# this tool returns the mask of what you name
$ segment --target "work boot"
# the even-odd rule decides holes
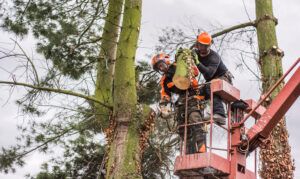
[[[205,153],[206,151],[206,145],[204,144],[202,144],[199,148],[197,152],[200,153]]]
[[[206,142],[204,141],[199,141],[195,143],[196,151],[196,153],[205,153],[207,149],[206,146],[206,144],[202,142]]]

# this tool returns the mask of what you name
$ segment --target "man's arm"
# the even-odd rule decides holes
[[[209,59],[205,59],[208,60],[209,60],[208,66],[203,65],[200,61],[199,64],[197,66],[199,70],[203,75],[205,78],[206,79],[212,79],[216,72],[220,64],[221,60],[220,56],[216,55],[218,54],[215,54],[211,55]]]
[[[161,87],[161,92],[160,90],[161,97],[161,101],[170,101],[171,93],[171,92],[168,87],[169,82],[170,83],[167,77],[166,76],[165,74],[161,79],[160,83]]]

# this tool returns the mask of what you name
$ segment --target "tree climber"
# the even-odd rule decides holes
[[[206,32],[201,32],[197,37],[196,43],[194,44],[193,48],[193,52],[197,55],[199,63],[198,62],[197,66],[201,74],[203,74],[205,80],[208,82],[212,81],[214,79],[221,79],[226,81],[232,84],[232,80],[233,76],[232,75],[228,70],[224,63],[223,63],[221,58],[218,54],[218,53],[210,49],[212,42],[212,37]],[[214,95],[213,107],[213,117],[216,123],[220,125],[224,125],[226,123],[225,121],[226,117],[224,107],[222,101],[222,100],[219,95]],[[204,94],[205,98],[206,99],[210,99],[210,85],[208,84],[203,87],[200,94]]]
[[[177,102],[175,103],[176,111],[176,117],[178,128],[178,133],[183,141],[184,135],[184,127],[182,126],[185,122],[185,112],[186,92],[188,92],[188,119],[188,123],[194,123],[202,121],[203,117],[199,108],[199,102],[203,101],[204,97],[199,95],[197,91],[198,89],[198,81],[194,78],[191,79],[190,87],[186,90],[182,90],[176,87],[173,81],[173,79],[176,69],[176,63],[170,63],[170,59],[169,55],[163,53],[155,55],[152,59],[152,66],[155,71],[159,72],[162,76],[160,81],[161,89],[161,100],[160,104],[165,104],[171,102],[171,98],[172,92],[179,95]],[[206,152],[206,133],[204,129],[202,124],[188,126],[187,135],[186,153],[189,154],[199,152]],[[195,77],[198,76],[199,72],[196,66],[193,66],[192,70]]]

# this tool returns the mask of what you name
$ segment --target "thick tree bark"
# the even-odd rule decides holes
[[[138,122],[140,120],[137,114],[137,101],[135,75],[135,56],[140,28],[141,14],[141,10],[142,0],[126,0],[125,3],[123,20],[119,43],[117,51],[117,59],[115,68],[114,91],[114,113],[115,127],[108,156],[107,171],[107,178],[113,178],[117,179],[122,178],[141,178],[139,167],[140,161],[139,137]]]
[[[278,47],[276,35],[275,26],[277,22],[273,15],[272,6],[272,0],[256,0],[257,32],[258,39],[259,51],[260,56],[259,63],[261,69],[262,81],[263,93],[267,92],[267,91],[280,77],[283,73],[282,66],[282,55],[281,51]],[[283,118],[273,131],[271,135],[267,141],[261,146],[260,155],[261,161],[261,165],[260,174],[262,178],[272,179],[287,178],[293,178],[293,163],[291,159],[291,154],[290,147],[288,141],[288,135],[285,123],[285,119]],[[278,93],[282,89],[282,85],[280,85],[277,90],[272,93],[270,99],[265,103],[266,107],[271,101]]]
[[[97,68],[97,76],[95,94],[95,98],[102,101],[108,105],[112,105],[112,90],[114,70],[116,55],[118,36],[119,36],[120,22],[124,0],[110,0],[109,3],[108,11],[107,15],[105,19],[105,23],[102,36],[102,42],[100,48],[100,55]],[[97,126],[101,126],[104,129],[108,127],[109,121],[110,110],[100,105],[96,104],[95,106],[97,119]]]

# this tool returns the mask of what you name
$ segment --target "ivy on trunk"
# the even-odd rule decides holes
[[[263,93],[266,93],[271,86],[275,84],[277,80],[281,77],[283,73],[282,66],[282,51],[278,47],[275,28],[277,21],[273,14],[272,5],[272,0],[256,0],[257,32],[259,51],[259,63],[261,71],[262,77],[262,81]],[[260,152],[261,165],[260,174],[262,178],[272,178],[276,179],[283,178],[293,178],[294,165],[291,158],[291,152],[290,147],[288,141],[288,134],[285,123],[285,117],[281,121],[273,130],[270,137],[262,144]],[[271,95],[270,99],[265,102],[265,106],[268,106],[272,100],[278,93],[282,89],[283,85],[282,83]]]

